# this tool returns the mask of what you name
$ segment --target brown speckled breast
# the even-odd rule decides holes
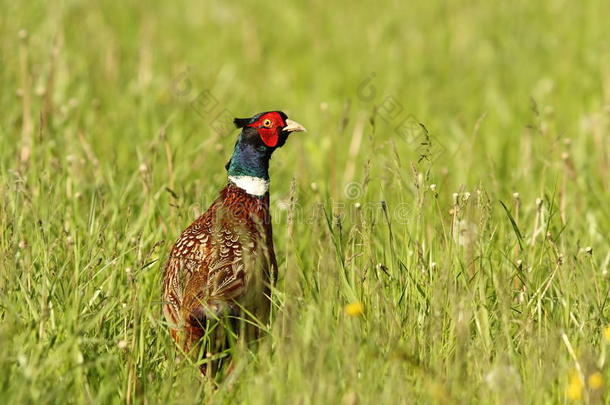
[[[238,315],[242,307],[261,320],[268,316],[270,287],[275,277],[277,266],[273,246],[268,193],[261,197],[252,196],[230,183],[221,193],[208,210],[184,230],[174,245],[165,268],[163,294],[165,317],[170,324],[172,335],[188,352],[205,331],[203,320],[227,314]]]

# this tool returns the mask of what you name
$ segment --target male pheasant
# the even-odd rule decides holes
[[[214,360],[227,347],[228,341],[239,332],[247,341],[259,335],[256,325],[266,321],[270,308],[270,289],[276,277],[277,267],[273,244],[271,220],[269,209],[269,160],[276,149],[284,145],[291,132],[306,131],[303,126],[291,120],[282,111],[261,112],[250,118],[236,118],[234,122],[237,128],[242,128],[231,157],[226,166],[228,173],[228,183],[205,213],[184,230],[172,248],[165,268],[163,289],[164,315],[170,326],[171,335],[186,353],[192,353],[197,348]],[[200,366],[202,373],[206,373],[208,361]]]

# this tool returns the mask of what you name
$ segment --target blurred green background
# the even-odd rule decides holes
[[[567,401],[604,402],[607,371],[604,326],[609,323],[608,282],[610,219],[610,42],[608,1],[434,1],[422,2],[235,2],[3,1],[0,28],[0,336],[0,397],[7,403],[346,403],[555,403]],[[176,353],[160,311],[161,274],[167,251],[182,229],[209,205],[226,181],[225,165],[237,134],[226,127],[232,116],[244,117],[278,108],[308,128],[308,133],[295,135],[273,157],[271,168],[274,228],[281,275],[275,297],[275,317],[265,341],[243,354],[234,379],[219,385],[201,379],[194,365]],[[348,315],[343,306],[361,302],[364,313]]]

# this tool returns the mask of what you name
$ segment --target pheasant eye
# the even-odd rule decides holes
[[[272,123],[270,119],[265,119],[263,122],[263,126],[267,128],[271,127]]]

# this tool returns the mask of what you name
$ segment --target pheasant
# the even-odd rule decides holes
[[[269,208],[269,161],[273,152],[284,144],[291,133],[305,131],[303,125],[291,120],[282,111],[271,111],[257,114],[250,118],[234,118],[235,127],[242,129],[235,145],[233,154],[225,167],[228,173],[228,183],[205,213],[184,230],[172,248],[164,270],[163,311],[173,338],[186,353],[198,352],[214,357],[200,365],[201,373],[206,374],[209,364],[218,369],[218,358],[237,334],[247,340],[255,339],[260,333],[259,325],[269,318],[271,288],[277,275],[277,264],[273,245],[271,219]]]

